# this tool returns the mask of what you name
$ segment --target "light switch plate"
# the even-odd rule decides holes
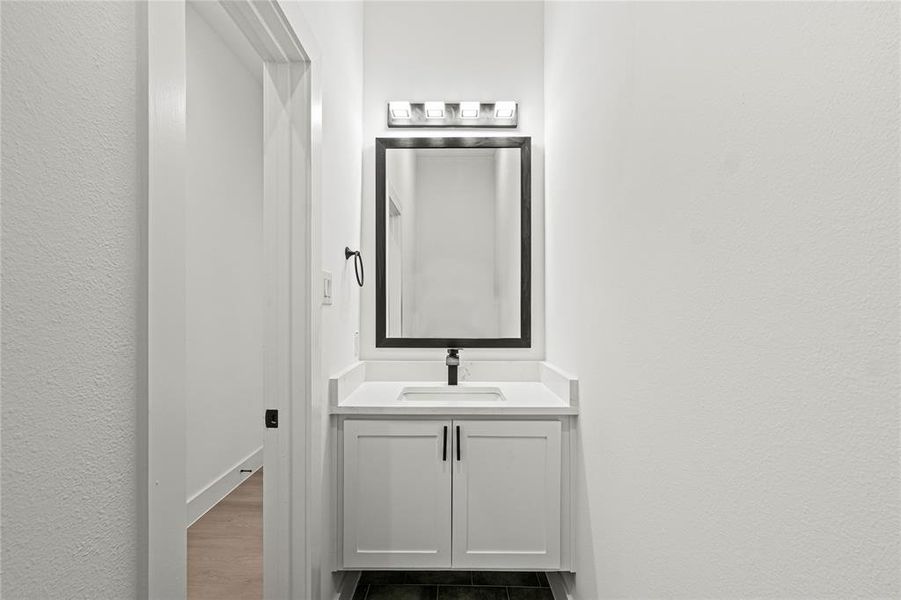
[[[331,305],[333,302],[333,297],[332,274],[328,271],[322,270],[322,305]]]

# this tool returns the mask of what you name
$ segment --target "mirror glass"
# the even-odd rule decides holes
[[[523,204],[525,196],[522,189],[523,155],[529,151],[518,144],[512,147],[413,147],[385,148],[381,204],[383,227],[378,233],[384,248],[384,266],[381,277],[384,339],[382,345],[411,346],[528,346],[523,337],[523,275],[528,281],[528,264],[523,271]]]

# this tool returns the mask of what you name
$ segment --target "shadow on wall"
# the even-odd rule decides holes
[[[588,565],[595,565],[594,537],[591,516],[589,508],[590,504],[587,486],[588,475],[586,471],[581,431],[580,431],[575,469],[575,475],[577,480],[575,504],[576,515],[574,522],[578,525],[575,529],[575,546],[580,559],[577,564]],[[592,568],[575,574],[564,574],[564,579],[568,592],[578,598],[601,598],[598,589],[596,573]]]

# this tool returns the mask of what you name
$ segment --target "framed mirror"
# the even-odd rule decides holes
[[[376,138],[376,347],[523,348],[531,346],[531,148],[530,137],[413,137],[409,138]]]

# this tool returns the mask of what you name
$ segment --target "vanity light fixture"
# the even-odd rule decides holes
[[[424,102],[408,101],[389,101],[387,108],[387,124],[389,128],[477,128],[486,129],[499,128],[514,129],[518,127],[518,103],[514,101],[493,101],[487,102],[473,101],[453,102],[431,101]]]
[[[412,116],[412,110],[409,102],[405,101],[393,101],[389,103],[390,116],[395,119],[410,119]]]
[[[460,118],[465,119],[476,119],[479,117],[480,109],[480,102],[461,102],[459,112]]]
[[[516,113],[516,102],[503,101],[495,103],[494,112],[495,118],[500,119],[510,119],[514,117]]]
[[[444,119],[446,114],[444,102],[425,102],[425,115],[427,119]]]

